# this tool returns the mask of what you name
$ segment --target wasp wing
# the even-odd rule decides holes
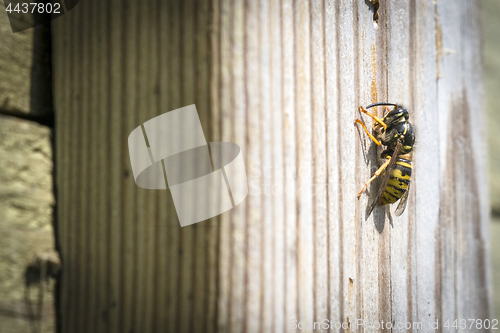
[[[401,198],[399,203],[395,211],[395,215],[398,216],[402,215],[406,207],[409,193],[410,187],[410,185],[408,185],[408,187],[402,198]]]
[[[384,192],[389,179],[396,162],[398,156],[401,150],[402,146],[401,140],[398,140],[398,142],[396,146],[393,154],[391,158],[388,166],[385,171],[385,175],[382,182],[372,203],[370,207],[369,208],[367,217],[369,217],[371,214],[376,205],[378,205],[382,196]]]

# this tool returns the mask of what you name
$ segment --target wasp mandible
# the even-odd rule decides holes
[[[393,203],[401,199],[395,212],[397,216],[401,215],[405,209],[408,197],[411,175],[412,165],[411,167],[412,152],[415,139],[415,133],[412,124],[408,121],[409,117],[408,111],[399,105],[391,103],[374,103],[367,106],[366,109],[361,106],[359,111],[373,118],[376,122],[373,129],[374,135],[369,132],[364,124],[360,119],[356,119],[355,123],[359,123],[367,134],[378,146],[383,145],[387,148],[380,154],[380,159],[384,161],[382,165],[364,185],[358,194],[358,199],[370,183],[382,174],[383,179],[375,197],[368,210],[368,217],[377,204],[381,206]],[[387,113],[382,119],[366,110],[377,106],[385,106]],[[395,106],[392,110],[388,110],[387,106]]]

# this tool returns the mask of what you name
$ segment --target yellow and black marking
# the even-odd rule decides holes
[[[379,146],[383,145],[387,147],[380,156],[385,161],[369,180],[366,182],[358,194],[358,199],[370,183],[381,175],[383,179],[372,203],[368,209],[368,217],[376,205],[381,206],[394,203],[401,199],[400,203],[395,211],[396,215],[401,215],[405,209],[410,185],[412,168],[411,163],[411,154],[414,144],[415,136],[412,124],[408,121],[409,117],[408,111],[400,106],[390,103],[374,103],[365,108],[359,107],[361,112],[371,117],[375,122],[373,129],[373,135],[369,132],[365,125],[359,118],[354,122],[360,124],[365,132],[370,138],[374,142]],[[365,110],[375,106],[385,106],[387,113],[382,119]],[[394,106],[394,109],[388,110],[387,105]]]
[[[391,173],[385,189],[382,195],[380,203],[381,206],[394,203],[401,198],[408,189],[410,184],[411,176],[411,161],[405,158],[399,157],[396,162],[394,167]],[[391,156],[386,156],[387,160],[391,158]],[[385,175],[385,172],[382,174]]]

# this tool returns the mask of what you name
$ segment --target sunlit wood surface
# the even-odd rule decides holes
[[[440,327],[449,319],[491,318],[488,243],[489,229],[481,68],[480,9],[477,2],[436,0],[381,1],[376,24],[370,1],[230,1],[109,1],[87,0],[53,23],[59,219],[64,273],[62,284],[62,332],[281,332],[291,330],[297,322],[325,321],[349,323],[351,332],[363,331],[355,323],[422,322],[421,332],[434,332],[428,325],[439,319]],[[236,142],[243,150],[250,192],[244,203],[212,220],[180,228],[169,191],[142,190],[134,184],[127,148],[127,135],[138,125],[161,113],[195,103],[208,141]],[[356,193],[376,168],[380,150],[352,123],[359,117],[358,106],[384,100],[407,107],[416,132],[411,189],[407,211],[400,217],[381,207],[365,220],[365,211],[377,189],[375,184],[358,201]]]

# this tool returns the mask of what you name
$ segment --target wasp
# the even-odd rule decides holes
[[[399,105],[390,103],[374,103],[367,106],[366,109],[361,106],[359,111],[369,116],[374,119],[376,123],[373,127],[373,136],[367,129],[365,125],[359,118],[354,122],[360,124],[369,138],[379,146],[383,145],[387,148],[380,154],[380,159],[384,161],[382,165],[364,185],[358,194],[358,200],[369,184],[379,176],[383,177],[382,181],[375,197],[368,210],[368,217],[377,204],[381,206],[394,203],[400,199],[400,201],[395,212],[397,216],[401,215],[405,210],[408,197],[412,168],[411,164],[413,147],[415,139],[415,133],[412,124],[408,121],[409,117],[408,111]],[[366,110],[377,106],[385,106],[387,113],[383,118],[380,118]],[[391,110],[386,106],[392,106],[395,107]]]

